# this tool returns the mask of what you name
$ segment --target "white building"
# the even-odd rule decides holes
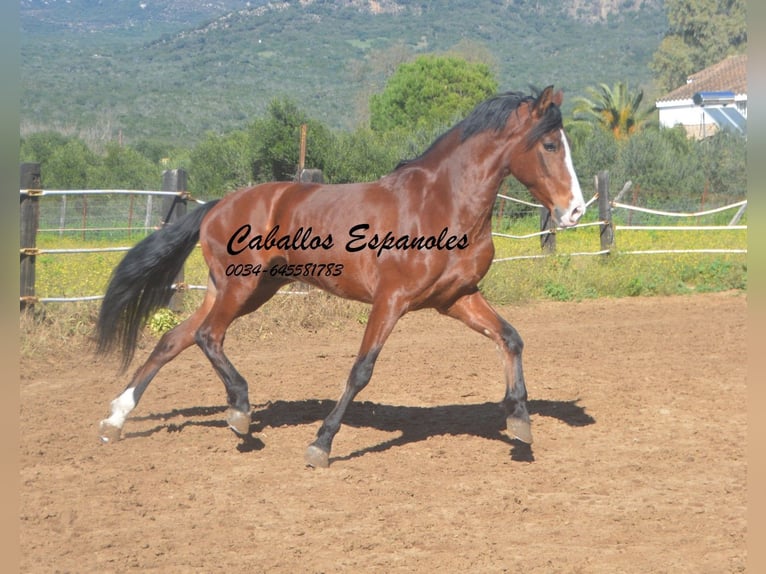
[[[720,129],[730,128],[736,131],[743,131],[747,113],[747,54],[728,57],[720,62],[689,76],[686,84],[677,88],[656,101],[656,106],[659,111],[659,121],[661,126],[666,127],[683,126],[689,136],[698,139],[710,136]],[[698,97],[699,106],[694,100],[695,94],[724,97],[711,98],[712,103],[707,103],[708,99]]]

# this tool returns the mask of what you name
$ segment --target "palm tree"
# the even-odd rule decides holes
[[[644,95],[643,90],[631,91],[626,82],[617,82],[613,89],[602,83],[596,88],[591,87],[586,89],[592,99],[582,97],[576,98],[573,110],[574,120],[579,121],[585,121],[597,124],[611,131],[617,139],[625,139],[646,125],[655,109],[655,105],[643,110],[639,109]]]

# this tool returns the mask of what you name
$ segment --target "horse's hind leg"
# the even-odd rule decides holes
[[[527,408],[527,392],[523,373],[521,357],[523,346],[523,342],[517,331],[494,310],[480,293],[476,292],[459,299],[444,313],[461,321],[474,330],[494,340],[502,354],[506,381],[506,392],[503,402],[507,416],[506,422],[509,434],[527,444],[532,444],[532,437],[530,419]]]
[[[130,382],[123,392],[111,402],[111,411],[110,416],[100,422],[99,435],[103,443],[114,442],[119,439],[125,421],[128,415],[137,405],[146,388],[162,367],[195,342],[194,337],[195,332],[209,311],[215,298],[215,289],[211,283],[207,295],[202,304],[192,315],[177,326],[163,335],[146,361],[135,373]]]
[[[247,382],[233,365],[223,351],[223,344],[226,331],[233,320],[240,316],[250,313],[259,307],[274,295],[281,285],[275,282],[261,281],[253,292],[248,296],[244,304],[239,303],[243,292],[235,293],[238,288],[231,283],[221,288],[210,311],[195,334],[195,341],[209,360],[225,387],[229,407],[226,414],[227,423],[238,435],[248,435],[251,421]],[[226,287],[229,291],[225,292]]]

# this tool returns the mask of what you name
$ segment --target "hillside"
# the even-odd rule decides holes
[[[288,97],[332,128],[349,128],[363,121],[368,94],[381,89],[396,64],[419,53],[457,49],[464,55],[493,60],[501,89],[516,89],[554,84],[571,96],[582,94],[586,86],[623,79],[644,87],[650,84],[649,60],[665,32],[666,20],[659,1],[573,0],[558,2],[551,0],[470,0],[417,2],[368,0],[277,2],[221,0],[143,0],[23,0],[21,6],[22,44],[22,134],[53,126],[74,133],[89,132],[108,139],[121,130],[127,141],[150,139],[183,144],[193,143],[209,131],[222,132],[247,125],[275,97]]]

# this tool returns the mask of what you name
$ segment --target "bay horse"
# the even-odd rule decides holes
[[[511,173],[542,203],[561,227],[574,226],[586,210],[559,111],[563,95],[550,86],[538,94],[502,93],[479,104],[468,116],[436,139],[420,157],[400,163],[393,171],[374,182],[331,185],[277,181],[243,189],[202,205],[177,222],[158,230],[132,248],[114,270],[98,317],[96,339],[101,354],[121,347],[124,368],[131,362],[140,329],[154,310],[169,303],[174,278],[198,241],[209,269],[208,289],[201,306],[186,319],[162,336],[146,361],[137,369],[126,389],[111,402],[110,415],[100,423],[100,436],[105,443],[118,440],[125,421],[160,368],[194,343],[201,348],[225,386],[228,404],[225,421],[240,436],[248,437],[251,417],[247,383],[223,351],[224,335],[232,321],[259,308],[285,285],[297,279],[339,296],[371,304],[368,322],[342,395],[321,425],[305,456],[307,465],[327,468],[333,440],[351,401],[368,384],[381,349],[398,320],[409,311],[430,308],[454,318],[493,340],[502,352],[506,385],[504,402],[508,434],[526,443],[533,442],[521,358],[523,343],[518,331],[494,310],[476,286],[492,264],[494,249],[491,233],[491,218],[497,193],[503,180]]]

